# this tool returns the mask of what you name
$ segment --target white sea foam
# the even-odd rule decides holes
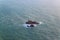
[[[39,22],[39,24],[43,24],[43,22]]]
[[[26,26],[31,26],[28,24],[24,24],[22,25],[26,28],[29,28]]]

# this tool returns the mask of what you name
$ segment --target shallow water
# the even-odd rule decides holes
[[[60,1],[58,0],[0,0],[0,40],[60,40],[60,14],[59,16],[60,10],[59,12],[60,8],[60,4],[59,6]],[[29,19],[34,20],[39,22],[43,22],[44,23],[33,28],[27,28],[23,27],[22,23],[23,24]]]

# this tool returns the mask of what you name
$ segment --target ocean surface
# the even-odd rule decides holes
[[[0,0],[0,40],[60,40],[60,0]],[[39,25],[35,26],[37,27],[29,28],[25,28],[23,25],[28,19],[33,20],[39,22],[43,22],[43,24]]]

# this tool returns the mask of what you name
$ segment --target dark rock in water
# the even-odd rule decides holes
[[[34,27],[34,25],[30,25],[30,27]]]
[[[30,20],[29,20],[25,23],[28,24],[40,24],[38,22]]]
[[[28,24],[27,27],[34,27],[35,26],[31,24],[30,26]]]

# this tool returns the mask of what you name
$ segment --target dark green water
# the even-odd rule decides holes
[[[60,4],[59,6],[60,1],[56,0],[0,0],[0,40],[60,40],[60,14],[59,16],[60,12]],[[37,27],[31,28],[27,28],[23,27],[23,25],[22,24],[27,21],[30,16],[31,21],[32,20],[39,21],[40,23],[40,21],[44,23],[45,24],[39,25]]]

